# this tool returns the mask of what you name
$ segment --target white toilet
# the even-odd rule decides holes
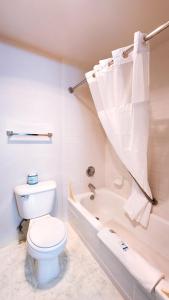
[[[64,249],[67,239],[67,234],[66,229],[64,223],[60,220],[50,215],[54,205],[56,196],[56,183],[53,181],[44,181],[34,185],[28,185],[28,184],[17,186],[15,189],[15,193],[18,210],[21,217],[25,219],[30,219],[30,222],[27,235],[27,249],[29,254],[34,260],[37,280],[39,285],[45,284],[56,278],[60,270],[58,256]]]

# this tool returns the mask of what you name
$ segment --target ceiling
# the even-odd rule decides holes
[[[132,43],[133,37],[133,32],[140,30],[148,33],[161,24],[169,20],[169,0],[11,0],[0,0],[0,36],[7,41],[36,52],[67,62],[71,63],[88,70],[99,60],[110,56],[112,50]],[[153,40],[150,44],[155,45],[169,38],[169,28]]]

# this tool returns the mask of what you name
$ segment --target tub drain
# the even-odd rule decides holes
[[[110,229],[108,230],[112,233],[117,233],[112,229]]]

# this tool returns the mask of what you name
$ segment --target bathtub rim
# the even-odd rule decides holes
[[[95,217],[93,217],[92,213],[89,212],[81,203],[82,198],[92,195],[92,193],[90,192],[82,192],[84,193],[79,193],[74,196],[75,198],[75,200],[69,196],[68,199],[72,202],[80,205],[83,209],[84,210],[83,213],[86,213],[86,216],[87,214],[89,219],[92,216],[95,220]],[[110,193],[117,198],[119,198],[123,203],[124,204],[127,199],[119,194],[117,193],[116,193],[110,189],[105,187],[100,188],[96,189],[96,194],[97,196],[97,192],[105,192]],[[160,216],[152,212],[150,216],[150,220],[153,219],[154,219],[164,224],[164,225],[169,227],[169,221],[168,221]]]
[[[106,227],[104,226],[103,226],[99,220],[95,219],[95,217],[84,207],[80,204],[80,198],[84,196],[90,196],[91,193],[90,192],[86,192],[77,195],[76,201],[69,197],[68,198],[70,204],[69,205],[73,206],[74,209],[78,210],[78,211],[86,220],[86,221],[90,223],[94,230],[95,228],[97,236],[98,232],[104,228]],[[166,283],[169,288],[169,282],[168,280],[164,278],[165,279],[161,279],[159,283],[157,283],[156,288],[155,286],[154,293],[156,298],[154,299],[161,300],[166,300],[169,298],[162,292],[161,288],[164,284],[164,282],[166,287]],[[95,255],[94,251],[88,247],[88,242],[87,244],[85,240],[80,234],[80,236],[84,242],[96,259],[101,265],[103,269],[107,274],[111,280],[113,280],[112,277],[106,269],[104,265],[104,261],[102,264],[100,261]],[[125,294],[122,288],[122,287],[119,286],[117,282],[116,281],[116,286],[121,292],[124,297],[125,295]],[[105,188],[101,189],[98,189],[105,191]],[[79,235],[79,228],[77,231]],[[118,195],[120,198],[124,198],[122,197]],[[117,195],[115,192],[114,194],[117,196]],[[148,296],[147,300],[150,298]],[[126,298],[124,299],[128,299],[130,298]]]

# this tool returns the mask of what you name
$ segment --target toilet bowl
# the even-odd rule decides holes
[[[60,271],[59,256],[63,251],[65,247],[67,240],[67,234],[66,229],[64,223],[60,220],[49,215],[43,217],[37,218],[30,221],[30,223],[27,235],[27,249],[28,253],[34,260],[34,270],[37,281],[39,285],[43,285],[49,282],[57,277]]]
[[[63,222],[57,218],[50,215],[53,209],[56,199],[56,185],[55,181],[52,180],[48,181],[40,182],[35,185],[29,185],[27,184],[15,187],[15,191],[16,201],[19,213],[22,218],[30,220],[27,236],[27,249],[28,253],[33,259],[33,268],[35,272],[36,279],[39,286],[43,285],[49,282],[57,277],[60,271],[59,258],[59,254],[63,251],[67,241],[67,235],[66,228]]]

